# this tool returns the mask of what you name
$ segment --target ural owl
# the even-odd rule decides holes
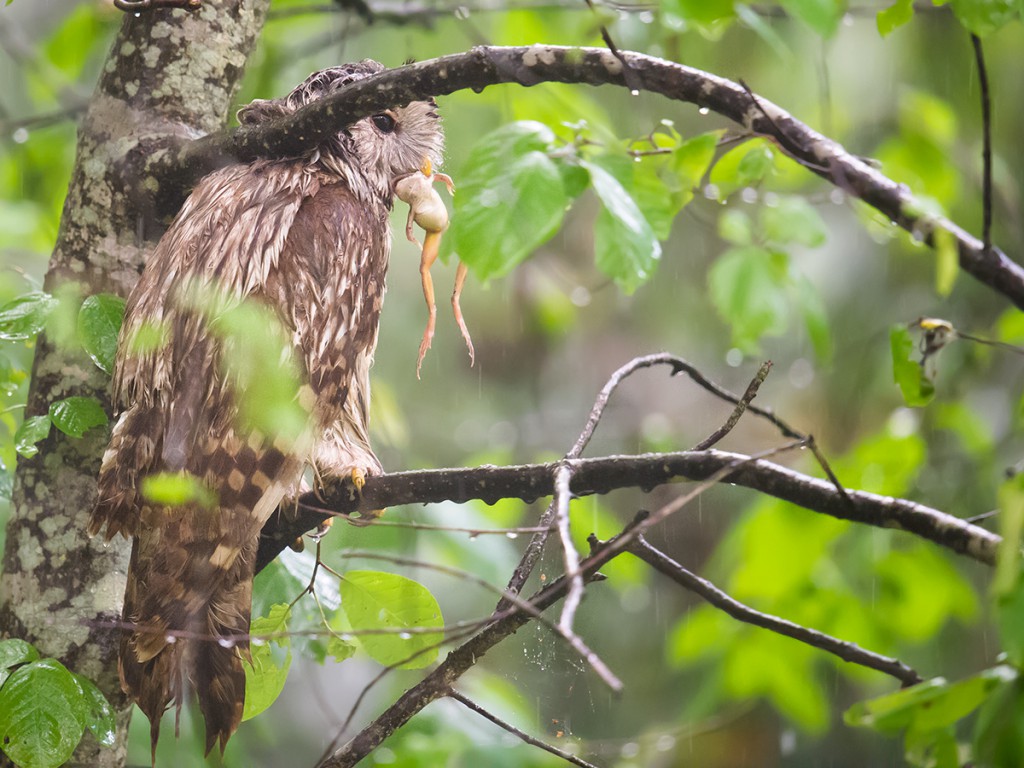
[[[102,465],[89,532],[133,539],[123,615],[119,670],[123,688],[150,718],[154,750],[162,714],[195,691],[205,720],[207,753],[218,740],[222,750],[243,713],[245,639],[216,641],[249,633],[254,561],[260,530],[282,501],[295,496],[307,465],[320,479],[380,473],[381,467],[368,443],[369,371],[375,347],[391,242],[389,219],[395,179],[439,162],[444,138],[433,101],[395,108],[356,122],[302,157],[230,165],[201,180],[157,246],[127,303],[113,380],[113,398],[120,411]],[[229,369],[229,339],[217,329],[223,310],[246,302],[263,308],[278,320],[301,387],[295,396],[304,424],[295,436],[272,434],[244,420],[244,377]],[[381,64],[369,60],[316,72],[283,99],[253,102],[239,111],[239,122],[250,125],[285,115],[350,83],[384,70]],[[209,497],[163,506],[148,500],[141,490],[145,477],[158,473],[180,473],[206,488]],[[156,330],[163,343],[139,344],[145,330]]]

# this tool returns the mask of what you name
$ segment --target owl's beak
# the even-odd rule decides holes
[[[429,156],[424,155],[422,163],[420,167],[421,172],[426,176],[429,177],[432,175],[432,164]]]

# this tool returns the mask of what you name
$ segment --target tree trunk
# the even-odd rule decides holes
[[[177,198],[174,180],[156,178],[146,170],[162,150],[222,127],[269,6],[269,0],[204,0],[200,11],[163,10],[125,17],[79,131],[76,161],[44,287],[52,293],[75,292],[82,297],[103,291],[127,296],[169,212],[161,208]],[[54,429],[35,458],[19,460],[0,580],[0,637],[20,637],[36,645],[42,655],[60,658],[69,668],[95,681],[118,710],[118,742],[115,750],[101,749],[88,735],[76,754],[77,765],[123,766],[130,709],[120,692],[117,669],[117,630],[110,625],[119,619],[129,547],[122,539],[107,545],[87,539],[85,525],[95,494],[95,478],[109,430],[94,429],[81,439],[71,439]],[[54,332],[38,340],[26,416],[46,413],[50,402],[72,395],[93,395],[107,403],[107,377],[55,327]]]

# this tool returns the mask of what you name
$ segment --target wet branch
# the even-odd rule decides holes
[[[736,600],[707,580],[691,572],[648,543],[643,536],[638,536],[628,545],[627,550],[686,589],[703,598],[710,604],[738,620],[783,635],[828,652],[846,661],[882,672],[898,679],[905,687],[921,682],[921,678],[916,671],[894,658],[886,657],[864,649],[854,643],[842,640],[784,619],[757,611]]]
[[[983,563],[994,564],[1000,536],[942,511],[912,501],[849,489],[843,495],[831,482],[807,475],[769,461],[727,451],[709,450],[574,459],[571,492],[577,496],[606,493],[621,488],[649,489],[678,480],[702,481],[727,468],[725,482],[743,486],[795,504],[809,510],[868,525],[909,532]],[[298,517],[278,516],[269,523],[261,540],[257,568],[262,568],[297,537],[314,528],[329,514],[342,515],[402,505],[481,500],[491,504],[510,497],[528,502],[554,494],[554,475],[561,462],[537,464],[409,471],[368,478],[358,497],[348,484],[328,495],[323,502],[310,493],[300,499]]]
[[[469,51],[395,68],[352,84],[280,120],[220,133],[154,153],[149,171],[183,193],[197,178],[228,162],[265,157],[298,157],[313,149],[328,136],[355,121],[394,105],[468,89],[479,91],[495,84],[512,83],[527,86],[550,82],[616,86],[652,92],[716,112],[753,133],[770,138],[794,160],[848,194],[866,202],[901,227],[933,245],[940,229],[956,242],[962,269],[1024,309],[1024,270],[995,246],[989,246],[944,217],[929,215],[907,190],[837,143],[810,128],[773,103],[754,94],[739,83],[703,71],[639,53],[598,48],[571,48],[538,45],[527,47],[478,46]]]

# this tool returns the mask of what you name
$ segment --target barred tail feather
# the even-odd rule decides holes
[[[196,694],[206,727],[206,753],[219,741],[221,752],[241,721],[244,706],[245,676],[242,659],[248,656],[248,638],[254,558],[258,537],[240,551],[226,569],[211,569],[209,559],[195,567],[186,561],[178,571],[175,558],[150,558],[145,534],[134,541],[123,615],[126,627],[121,639],[120,672],[122,686],[151,721],[151,746],[155,757],[161,718],[171,705],[179,710],[192,691]],[[173,585],[168,582],[167,565],[176,571]],[[143,596],[134,585],[148,585]],[[155,590],[164,599],[153,599]]]

